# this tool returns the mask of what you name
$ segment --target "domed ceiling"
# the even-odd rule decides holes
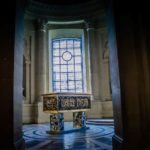
[[[26,14],[34,16],[36,18],[46,18],[47,20],[60,21],[65,21],[86,19],[86,20],[90,19],[101,18],[103,17],[105,13],[104,14],[105,4],[106,0],[29,0],[29,2],[26,10]]]
[[[41,3],[43,3],[53,5],[66,5],[79,4],[86,3],[90,1],[94,1],[92,0],[33,0]]]

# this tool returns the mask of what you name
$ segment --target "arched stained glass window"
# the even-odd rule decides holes
[[[84,91],[83,84],[83,65],[82,54],[81,39],[79,38],[62,38],[60,39],[56,39],[52,40],[52,49],[53,51],[52,56],[53,76],[53,91],[56,92],[71,92],[80,93]]]

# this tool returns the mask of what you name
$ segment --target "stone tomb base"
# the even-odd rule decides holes
[[[88,127],[86,127],[86,113],[84,112],[74,112],[73,115],[73,124],[72,128],[64,128],[64,115],[63,113],[53,114],[50,115],[50,131],[47,131],[47,133],[52,134],[62,134],[75,132],[85,130],[90,128]]]

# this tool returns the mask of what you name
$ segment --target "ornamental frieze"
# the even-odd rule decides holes
[[[56,111],[60,112],[63,111],[73,110],[90,109],[91,107],[91,96],[89,95],[83,95],[85,94],[79,95],[74,95],[76,94],[70,95],[71,94],[67,95],[59,94],[60,95],[52,96],[47,96],[49,95],[43,96],[43,111],[50,111],[52,114],[54,110],[56,114]]]

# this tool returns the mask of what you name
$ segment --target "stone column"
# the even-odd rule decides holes
[[[41,101],[42,99],[41,94],[43,94],[47,92],[47,63],[48,59],[47,48],[47,33],[46,26],[47,24],[45,20],[38,20],[37,23],[37,27],[36,42],[37,46],[36,44],[35,56],[36,55],[35,59],[36,57],[35,63],[36,61],[35,66],[35,77],[36,75],[35,83],[36,87],[35,85],[36,90],[35,88],[36,99],[37,101]]]
[[[100,87],[100,78],[99,80],[100,72],[100,63],[99,65],[100,59],[100,51],[99,53],[100,49],[98,47],[97,43],[99,43],[95,40],[97,40],[95,34],[96,36],[96,31],[94,27],[92,26],[94,25],[89,24],[87,25],[88,41],[88,50],[90,54],[90,64],[91,80],[91,90],[93,98],[93,100],[99,100],[100,98],[100,91],[99,93]]]
[[[85,68],[86,80],[85,78],[86,82],[86,89],[87,93],[91,93],[91,77],[90,64],[90,60],[89,62],[90,57],[90,53],[88,47],[88,34],[86,29],[84,29],[84,47],[85,51],[84,49],[85,53],[85,66],[86,70]]]
[[[108,42],[107,38],[106,36],[103,42],[104,45],[102,53],[102,58],[103,62],[102,60],[103,66],[103,78],[105,78],[105,80],[103,82],[103,87],[104,85],[103,92],[104,100],[111,100],[111,94],[110,79],[109,64],[109,57]]]
[[[98,28],[97,31],[97,39],[100,39],[100,42],[98,42],[100,49],[100,90],[101,100],[104,101],[110,101],[111,99],[110,83],[109,70],[109,55],[108,42],[107,31],[105,27],[101,28]]]

